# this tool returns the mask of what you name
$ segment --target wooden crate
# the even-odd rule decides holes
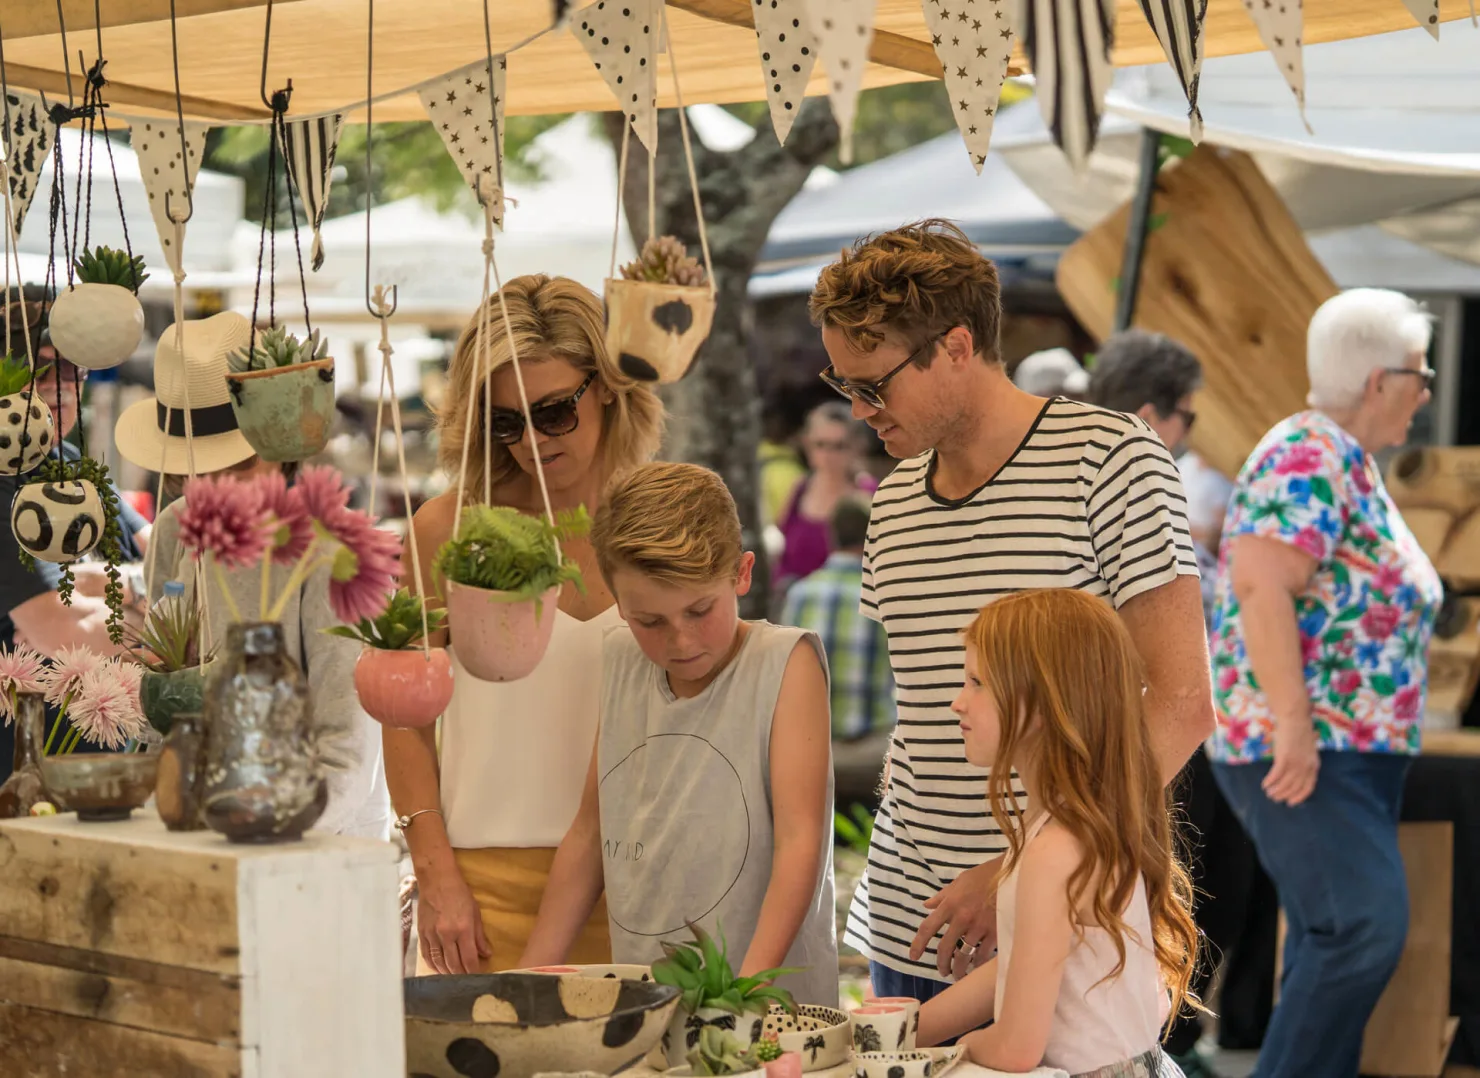
[[[151,810],[122,823],[80,823],[74,815],[0,822],[0,1074],[8,1078],[75,1078],[79,1075],[231,1078],[402,1078],[405,1072],[396,855],[390,843],[312,834],[300,842],[266,846],[234,846],[213,832],[170,833]]]

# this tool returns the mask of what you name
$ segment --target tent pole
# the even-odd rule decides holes
[[[1114,327],[1115,333],[1130,328],[1133,322],[1156,179],[1159,163],[1160,133],[1147,128],[1143,130],[1137,187],[1132,200],[1122,267],[1119,282]]]

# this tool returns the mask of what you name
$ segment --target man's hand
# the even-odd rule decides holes
[[[1294,807],[1305,801],[1315,789],[1320,766],[1319,745],[1314,726],[1308,715],[1276,720],[1274,739],[1274,763],[1262,783],[1265,794],[1273,801]]]
[[[996,895],[997,877],[1002,857],[998,856],[975,868],[964,871],[954,881],[924,903],[931,912],[924,920],[912,943],[910,958],[918,961],[939,931],[941,937],[937,957],[937,967],[943,979],[962,979],[976,966],[990,960],[996,943]]]

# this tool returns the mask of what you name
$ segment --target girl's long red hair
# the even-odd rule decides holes
[[[966,641],[1000,716],[1000,739],[988,786],[990,808],[1010,841],[1003,872],[1011,871],[1023,851],[1022,808],[1012,790],[1012,769],[1029,763],[1045,809],[1078,840],[1085,857],[1067,884],[1071,909],[1092,911],[1078,932],[1091,923],[1108,931],[1118,954],[1117,974],[1124,968],[1128,927],[1123,917],[1138,878],[1144,878],[1157,962],[1172,993],[1174,1016],[1185,1003],[1200,1006],[1189,988],[1197,957],[1198,933],[1191,914],[1192,886],[1174,851],[1168,802],[1151,742],[1143,701],[1145,679],[1142,665],[1124,624],[1107,603],[1081,591],[1058,589],[1015,593],[984,607],[965,632]]]

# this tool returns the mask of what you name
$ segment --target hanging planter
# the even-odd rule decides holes
[[[305,460],[322,451],[328,442],[334,413],[334,360],[327,357],[327,342],[321,343],[316,329],[303,341],[279,326],[266,330],[253,346],[230,355],[228,379],[232,407],[243,436],[264,461],[293,462]]]
[[[623,372],[640,382],[676,383],[686,374],[711,330],[716,301],[713,291],[705,282],[705,270],[688,254],[680,241],[670,235],[645,242],[638,259],[621,267],[621,279],[607,279],[605,288],[608,351]]]
[[[105,512],[97,487],[86,479],[31,482],[19,488],[13,503],[11,524],[14,535],[23,552],[36,559],[57,564],[73,562],[91,552],[104,536]]]
[[[424,633],[436,633],[444,627],[447,615],[441,609],[423,611],[423,600],[402,587],[391,599],[384,612],[373,618],[363,618],[355,626],[337,626],[326,631],[331,634],[363,642],[365,646],[355,666],[354,682],[361,706],[375,721],[396,728],[419,728],[433,724],[449,704],[453,689],[453,668],[446,647],[423,647]]]
[[[34,372],[28,361],[15,359],[8,352],[0,362],[0,475],[19,475],[33,471],[56,445],[55,421],[51,409],[34,391],[35,378],[44,375],[50,368],[44,367]]]
[[[439,549],[434,570],[444,583],[450,636],[460,663],[475,677],[488,681],[509,681],[528,676],[543,658],[553,631],[559,588],[568,581],[583,588],[580,570],[573,560],[561,554],[558,543],[586,534],[591,523],[583,508],[561,514],[553,524],[545,519],[526,515],[508,507],[471,506],[464,511],[457,534]]]
[[[147,275],[144,271],[144,259],[103,245],[81,255],[74,264],[79,281],[59,294],[52,306],[49,318],[50,337],[59,355],[78,366],[90,370],[101,370],[115,367],[131,356],[138,347],[144,332],[144,313],[135,293]]]

